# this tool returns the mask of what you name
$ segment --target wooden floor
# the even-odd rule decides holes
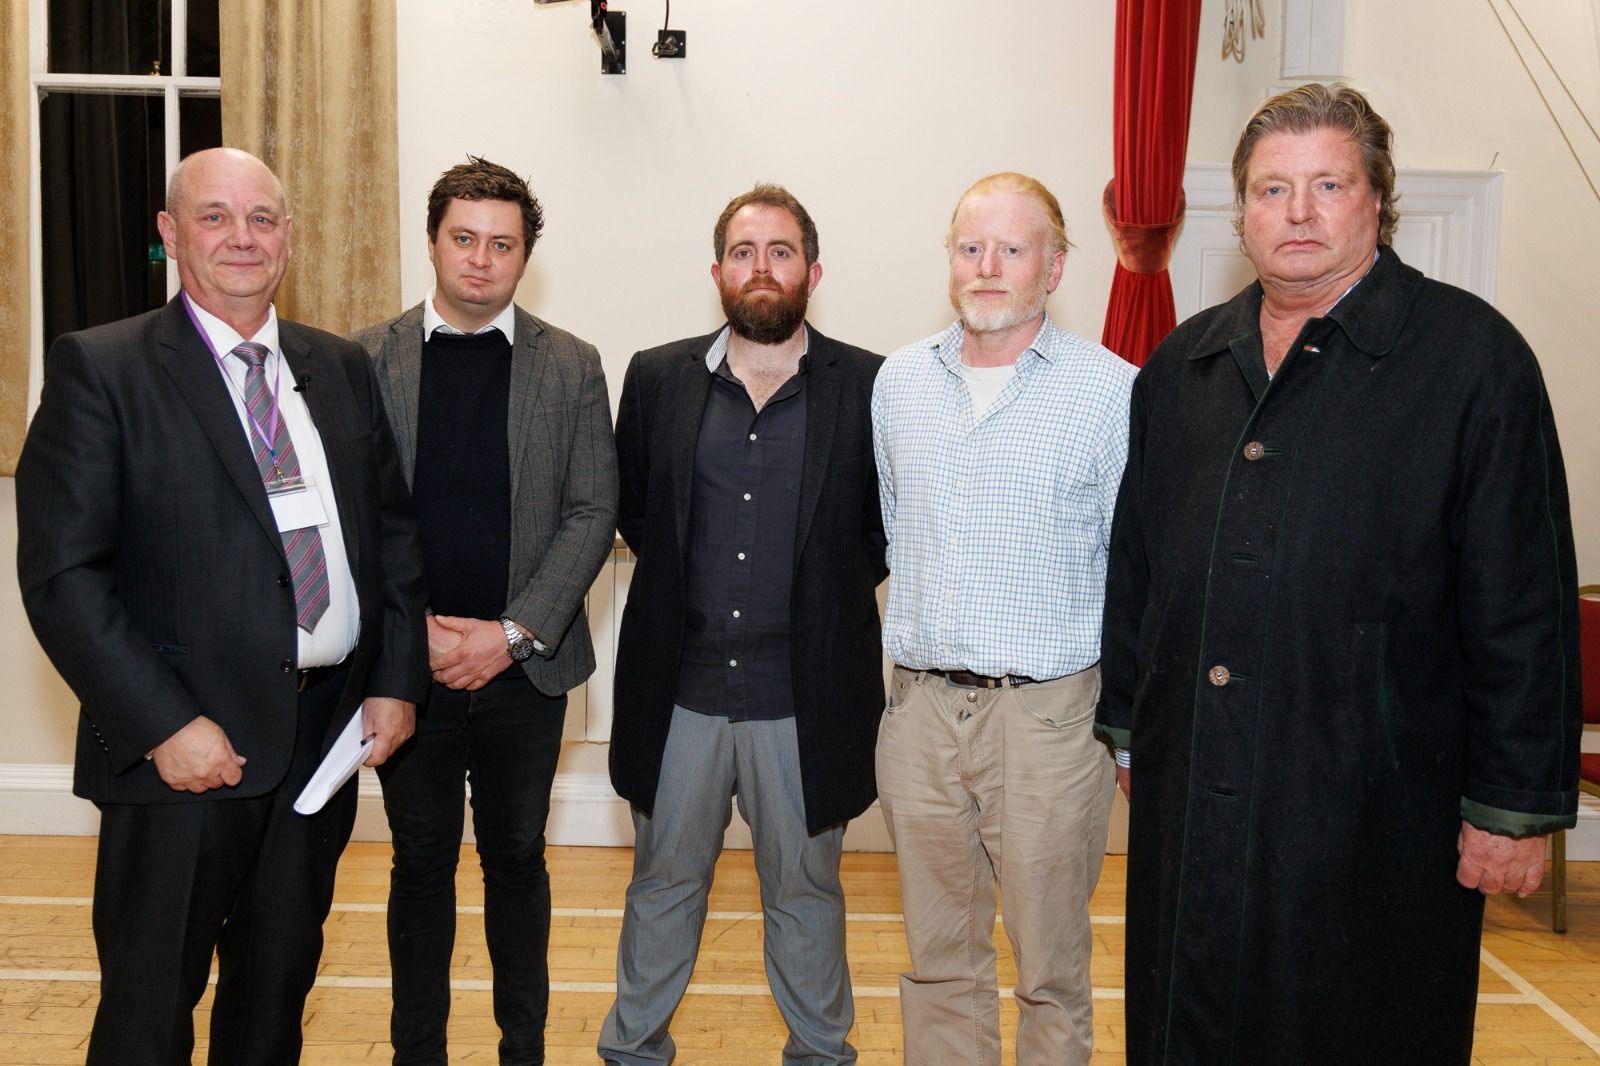
[[[80,1063],[97,998],[96,959],[89,925],[94,840],[87,838],[0,837],[0,1063]],[[1546,892],[1525,901],[1491,900],[1488,912],[1474,1062],[1497,1066],[1594,1063],[1600,1051],[1600,864],[1573,863],[1568,935],[1550,933]],[[720,862],[706,935],[691,991],[673,1024],[682,1066],[750,1066],[778,1062],[785,1029],[765,990],[756,886],[749,852],[729,852]],[[330,1064],[387,1061],[387,973],[384,913],[388,863],[387,845],[356,844],[344,856],[319,981],[307,1004],[305,1063]],[[621,849],[555,848],[550,854],[555,912],[551,949],[552,993],[547,1043],[550,1066],[596,1066],[595,1036],[611,997],[620,906],[632,856]],[[851,919],[847,934],[858,1017],[852,1038],[863,1066],[899,1063],[901,1030],[896,993],[897,974],[907,965],[892,856],[853,854],[845,858],[844,876]],[[452,1063],[493,1063],[497,1036],[490,1015],[489,966],[482,940],[481,885],[470,851],[461,865],[454,1002],[450,1033]],[[1112,856],[1094,901],[1097,1063],[1121,1063],[1121,1028],[1123,860]],[[1001,1002],[1008,1051],[1017,1016],[1008,998]],[[1003,934],[999,938],[1003,989],[1014,977]],[[202,1062],[209,992],[197,1015]]]

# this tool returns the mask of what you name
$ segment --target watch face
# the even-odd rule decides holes
[[[512,659],[516,662],[524,662],[534,654],[534,643],[524,637],[509,646],[509,651]]]

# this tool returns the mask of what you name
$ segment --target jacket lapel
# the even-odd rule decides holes
[[[211,443],[222,466],[277,550],[282,553],[281,538],[267,500],[261,476],[240,423],[239,417],[214,358],[185,311],[178,296],[165,307],[158,329],[158,342],[163,346],[162,363],[194,416]]]
[[[377,372],[391,415],[389,420],[407,485],[412,486],[416,454],[416,426],[423,340],[422,335],[423,308],[419,303],[394,322],[379,354]]]
[[[717,334],[713,334],[693,346],[686,361],[678,367],[668,409],[670,420],[666,426],[669,469],[673,470],[674,508],[681,559],[687,559],[689,520],[695,459],[700,429],[711,383],[704,356]]]
[[[839,406],[840,386],[837,353],[832,342],[812,328],[807,371],[807,389],[806,436],[803,457],[798,519],[795,543],[795,558],[797,564],[805,545],[831,460]]]
[[[532,436],[539,418],[538,391],[545,376],[548,359],[543,357],[544,325],[518,306],[515,310],[515,323],[507,418],[507,440],[510,465],[510,491],[512,500],[518,499],[519,483]]]
[[[352,574],[358,573],[360,505],[352,495],[347,472],[347,456],[341,451],[340,414],[332,385],[338,380],[336,369],[314,352],[293,326],[280,319],[280,345],[294,381],[310,380],[302,394],[312,421],[320,438],[327,464],[347,557]],[[327,383],[318,388],[317,382]]]

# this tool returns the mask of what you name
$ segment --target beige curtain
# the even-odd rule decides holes
[[[0,475],[13,475],[26,431],[28,380],[32,336],[31,315],[30,185],[28,175],[30,124],[28,19],[28,0],[0,0],[0,159],[4,159],[9,175],[0,185],[0,232],[8,236],[8,247],[0,259]]]
[[[280,315],[341,334],[394,315],[400,304],[396,93],[396,21],[394,0],[220,0],[223,142],[258,155],[278,174],[287,189],[294,226],[292,263],[276,301]]]

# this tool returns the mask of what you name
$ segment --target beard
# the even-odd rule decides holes
[[[1045,278],[1043,274],[1031,292],[1024,293],[1010,286],[1000,286],[993,282],[976,280],[963,289],[951,285],[950,298],[966,330],[977,333],[1002,332],[1027,322],[1043,312],[1049,294]],[[977,289],[993,289],[1003,287],[1009,294],[1009,298],[1001,307],[984,306],[972,292]]]
[[[734,333],[753,343],[768,345],[780,343],[791,338],[804,320],[808,304],[809,292],[805,281],[787,290],[777,283],[752,278],[736,292],[725,286],[720,291],[722,306]]]

